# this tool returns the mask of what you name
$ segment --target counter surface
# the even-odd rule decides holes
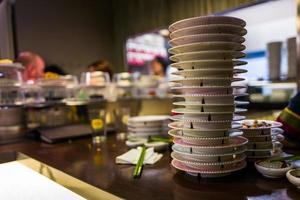
[[[57,144],[49,144],[27,139],[17,143],[4,145],[0,146],[0,152],[15,151],[21,152],[33,158],[45,163],[66,173],[101,189],[125,199],[227,199],[300,199],[300,190],[288,182],[287,178],[279,179],[268,179],[263,177],[254,169],[253,164],[249,163],[247,168],[241,171],[224,178],[208,179],[203,178],[199,179],[186,175],[182,172],[178,172],[170,166],[171,158],[170,160],[169,152],[165,152],[163,157],[159,162],[152,166],[148,165],[144,167],[141,179],[133,179],[132,176],[134,166],[126,165],[115,165],[115,157],[127,151],[128,150],[123,140],[118,140],[116,135],[112,134],[108,138],[106,143],[99,152],[92,147],[90,138],[81,139]]]

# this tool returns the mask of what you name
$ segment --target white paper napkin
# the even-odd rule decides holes
[[[125,153],[117,157],[116,156],[115,162],[118,164],[137,164],[139,158],[142,150],[142,147],[137,147],[139,148],[132,149]],[[146,149],[144,160],[144,164],[154,164],[161,159],[163,155],[158,153],[154,152],[154,148],[150,148]]]

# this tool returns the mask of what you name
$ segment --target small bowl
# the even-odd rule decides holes
[[[300,189],[300,169],[292,169],[290,170],[286,173],[286,175],[287,179],[299,189]]]
[[[260,165],[259,164],[262,160],[255,162],[255,166],[258,172],[259,172],[264,176],[270,178],[279,178],[284,177],[284,176],[287,172],[288,171],[291,169],[292,169],[292,167],[290,163],[286,163],[287,165],[287,167],[283,168],[275,169],[277,168],[271,168]]]

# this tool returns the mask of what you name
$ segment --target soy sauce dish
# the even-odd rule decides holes
[[[268,160],[260,160],[256,162],[255,161],[255,166],[258,172],[259,172],[264,176],[270,178],[280,178],[285,176],[288,171],[292,169],[292,165],[288,162],[284,161],[279,161],[271,162]]]
[[[289,170],[286,174],[286,176],[290,183],[294,184],[299,190],[300,188],[300,169],[291,169],[293,170]]]

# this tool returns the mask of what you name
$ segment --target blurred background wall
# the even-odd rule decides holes
[[[43,0],[6,0],[14,3],[15,23],[15,39],[16,43],[15,48],[15,53],[28,50],[39,53],[45,59],[48,64],[56,64],[63,67],[68,72],[74,74],[78,74],[86,69],[85,67],[92,62],[104,58],[112,62],[115,72],[125,71],[125,50],[124,46],[127,38],[132,35],[149,31],[159,28],[167,28],[168,25],[177,20],[194,16],[205,15],[246,4],[256,0],[157,0],[54,0],[49,1]]]

